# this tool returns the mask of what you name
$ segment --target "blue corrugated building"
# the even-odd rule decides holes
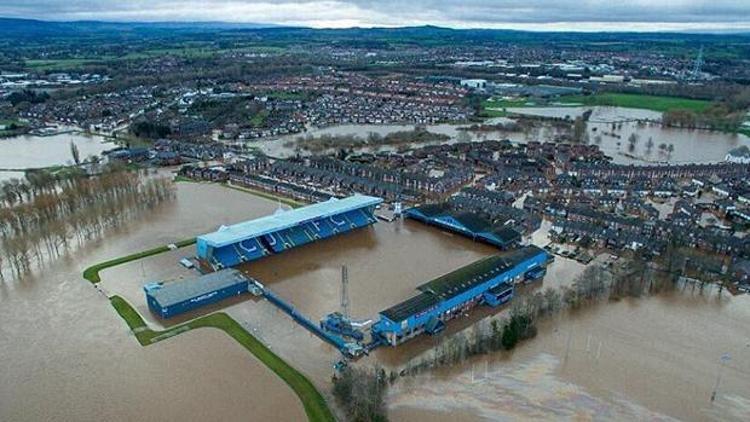
[[[152,312],[163,318],[169,318],[205,305],[218,302],[229,297],[240,295],[248,291],[249,279],[237,270],[231,269],[226,269],[219,271],[184,280],[165,283],[150,283],[144,286],[147,304]]]
[[[455,212],[448,206],[444,204],[430,204],[409,209],[404,213],[407,217],[457,233],[475,240],[481,241],[506,250],[516,246],[521,239],[521,233],[511,227],[497,227],[485,219],[470,212]]]
[[[380,318],[373,326],[372,331],[373,337],[393,346],[424,332],[435,333],[443,328],[445,322],[481,303],[495,306],[506,302],[512,298],[514,285],[519,282],[531,281],[543,277],[550,257],[544,250],[534,246],[527,246],[510,252],[485,258],[419,286],[419,294],[380,313]]]
[[[231,267],[241,263],[256,260],[268,255],[277,253],[312,242],[373,224],[377,221],[373,214],[376,206],[382,202],[382,198],[360,195],[356,195],[341,199],[331,198],[330,200],[287,211],[279,211],[274,214],[234,225],[221,227],[218,231],[197,237],[197,257],[214,269]]]

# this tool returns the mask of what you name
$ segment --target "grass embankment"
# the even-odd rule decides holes
[[[661,112],[678,109],[699,112],[705,111],[711,104],[709,101],[675,97],[647,95],[641,94],[607,93],[601,93],[592,95],[571,95],[561,96],[557,101],[561,103],[572,103],[581,104],[589,106],[613,106],[629,108],[646,109]]]
[[[83,277],[90,282],[94,284],[101,282],[99,272],[107,268],[123,264],[132,261],[146,257],[169,251],[170,250],[168,246],[164,245],[129,255],[117,258],[91,266],[85,269],[83,273]],[[194,244],[196,241],[195,237],[177,242],[174,244],[179,248],[185,247]]]
[[[141,317],[125,300],[118,296],[110,297],[111,304],[126,322],[133,332],[141,345],[146,346],[189,330],[208,327],[220,329],[233,338],[288,384],[301,400],[309,421],[335,421],[334,417],[327,405],[324,398],[307,378],[284,361],[243,328],[234,320],[225,313],[216,313],[161,331],[156,331],[149,329]]]

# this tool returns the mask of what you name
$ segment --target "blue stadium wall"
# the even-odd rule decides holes
[[[450,319],[464,306],[483,302],[485,293],[502,284],[514,284],[518,281],[525,279],[527,273],[537,278],[540,274],[538,269],[545,268],[549,260],[549,255],[541,249],[539,253],[521,262],[510,269],[476,286],[453,297],[442,300],[429,309],[410,316],[403,321],[392,321],[381,313],[378,321],[373,325],[372,332],[392,345],[396,345],[423,332],[428,322],[434,317],[444,321]]]
[[[375,206],[367,206],[331,216],[314,219],[295,226],[255,237],[217,248],[212,247],[199,237],[197,241],[197,256],[201,259],[217,268],[226,268],[252,261],[310,243],[371,225],[377,221],[374,215]]]
[[[474,240],[479,240],[502,249],[506,249],[512,246],[512,242],[509,243],[498,237],[493,233],[489,232],[478,232],[471,229],[452,216],[448,215],[428,216],[424,214],[417,208],[412,208],[405,211],[405,215],[409,218],[431,225],[445,229],[470,238]]]

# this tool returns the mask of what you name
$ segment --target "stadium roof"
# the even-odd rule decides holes
[[[226,269],[184,280],[176,281],[166,283],[155,289],[147,290],[148,294],[152,297],[163,307],[169,306],[227,287],[234,285],[240,282],[249,280],[242,273],[234,269]]]
[[[333,216],[357,209],[376,205],[383,202],[382,198],[362,195],[356,195],[341,199],[332,198],[326,201],[287,211],[278,211],[274,214],[229,226],[223,226],[215,232],[199,236],[197,240],[215,248],[224,246],[288,228],[316,219]]]
[[[379,313],[392,321],[398,323],[406,319],[415,314],[417,314],[430,308],[437,304],[439,302],[439,298],[429,293],[421,293]]]
[[[417,289],[423,292],[428,292],[444,299],[451,298],[508,270],[522,262],[540,253],[547,254],[543,250],[535,246],[528,246],[500,255],[495,255],[487,257],[421,285]]]
[[[535,246],[529,246],[500,255],[494,255],[486,257],[466,266],[424,284],[416,288],[422,292],[379,313],[397,324],[413,315],[418,314],[431,308],[441,301],[455,296],[499,274],[540,253],[546,254],[545,251]]]

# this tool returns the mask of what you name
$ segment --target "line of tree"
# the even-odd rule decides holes
[[[423,126],[418,125],[412,130],[397,131],[384,135],[374,132],[368,133],[367,137],[362,137],[355,135],[338,135],[324,134],[317,137],[312,135],[300,136],[293,141],[286,142],[284,147],[291,147],[317,153],[329,150],[342,149],[358,149],[368,147],[391,146],[402,146],[410,144],[420,144],[432,142],[445,142],[451,138],[447,135],[429,131]]]
[[[158,139],[163,138],[172,133],[170,127],[159,123],[147,121],[139,121],[130,125],[129,129],[135,136],[147,139]]]
[[[27,89],[22,90],[14,92],[7,96],[6,100],[10,102],[12,106],[16,106],[23,103],[35,104],[44,102],[50,98],[49,94],[45,92],[39,92]]]
[[[385,371],[380,367],[372,368],[346,366],[333,381],[333,394],[336,400],[346,413],[347,420],[355,422],[383,422],[388,420],[385,403],[385,396],[387,392],[388,384]]]
[[[174,187],[172,181],[166,178],[149,176],[146,171],[130,171],[117,167],[108,167],[98,176],[88,176],[80,170],[73,169],[60,176],[41,170],[27,172],[24,180],[16,179],[5,181],[0,185],[0,202],[4,205],[0,209],[0,278],[5,271],[18,275],[30,271],[32,263],[58,256],[70,248],[100,236],[109,229],[119,226],[141,210],[152,208],[160,203],[174,198]]]
[[[706,129],[728,131],[734,131],[738,129],[744,121],[748,108],[750,108],[750,88],[743,88],[727,96],[721,101],[713,103],[704,110],[699,112],[690,110],[677,109],[664,112],[662,116],[662,121],[664,125],[671,127],[678,127],[692,129]]]

